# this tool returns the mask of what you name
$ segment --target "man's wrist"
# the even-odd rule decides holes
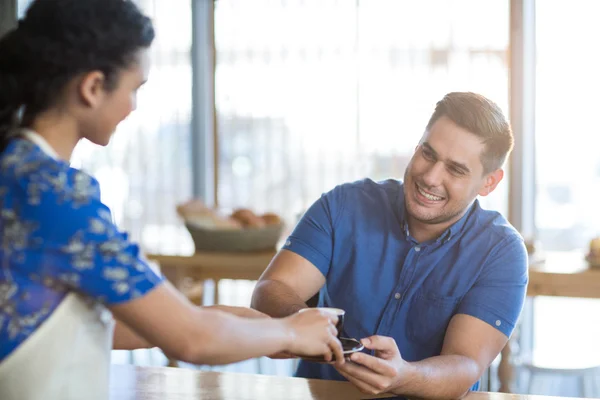
[[[403,365],[400,367],[396,383],[390,391],[394,394],[401,395],[414,395],[414,388],[419,386],[414,383],[420,381],[419,376],[420,378],[421,372],[418,363],[405,361],[403,359]]]

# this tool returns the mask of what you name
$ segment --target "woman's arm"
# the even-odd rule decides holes
[[[149,348],[154,347],[147,341],[138,335],[130,328],[124,323],[118,320],[116,320],[114,331],[113,340],[113,350],[133,350],[138,349]]]
[[[138,335],[122,321],[116,320],[113,339],[113,350],[131,350],[155,347],[153,345]],[[212,306],[204,307],[204,309],[211,310],[217,310],[241,317],[250,318],[271,318],[263,313],[249,308],[230,306],[216,305]]]
[[[168,357],[196,364],[226,364],[252,358],[284,352],[300,355],[324,355],[329,360],[333,351],[338,361],[343,362],[342,348],[336,337],[335,316],[322,314],[317,311],[297,314],[281,319],[251,318],[242,318],[219,310],[218,307],[208,308],[197,307],[192,304],[168,282],[163,282],[142,297],[121,304],[110,306],[117,319],[123,322],[146,341],[160,347]]]

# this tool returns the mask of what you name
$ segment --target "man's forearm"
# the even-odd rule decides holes
[[[299,310],[307,307],[306,302],[301,299],[290,287],[280,282],[271,280],[265,280],[258,282],[253,295],[251,307],[268,315],[279,318],[293,314]]]
[[[239,317],[255,319],[258,318],[269,318],[270,316],[266,314],[255,309],[244,307],[231,306],[221,305],[215,305],[211,306],[206,306],[202,308],[221,311],[235,315]]]
[[[406,396],[411,396],[434,399],[456,399],[461,398],[467,394],[474,383],[480,378],[481,372],[477,363],[470,358],[464,356],[454,355],[443,355],[426,359],[421,361],[409,363],[408,372],[393,392]]]

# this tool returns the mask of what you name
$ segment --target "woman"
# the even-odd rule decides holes
[[[335,318],[315,312],[302,313],[283,319],[270,319],[253,310],[241,308],[198,308],[152,271],[142,259],[138,248],[113,226],[109,210],[100,200],[98,183],[83,172],[69,166],[69,160],[76,143],[83,138],[100,145],[106,145],[116,127],[135,107],[136,90],[145,82],[148,71],[148,50],[154,38],[153,25],[130,0],[36,0],[18,27],[0,39],[0,343],[0,395],[1,399],[107,398],[110,349],[158,346],[170,357],[196,364],[222,364],[283,352],[304,355],[324,355],[329,361],[334,353],[343,362],[341,345],[336,337]]]

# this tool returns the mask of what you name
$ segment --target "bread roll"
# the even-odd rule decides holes
[[[231,218],[221,215],[215,210],[208,207],[200,200],[195,199],[177,206],[177,213],[183,218],[186,223],[205,229],[241,229],[242,225],[237,221]]]
[[[237,209],[232,213],[231,218],[232,218],[238,221],[245,227],[264,227],[266,224],[264,220],[256,215],[255,213],[248,209]]]
[[[177,205],[176,210],[181,217],[185,219],[186,217],[201,214],[205,214],[213,211],[205,205],[202,200],[198,199],[193,199],[184,203]]]
[[[281,219],[277,214],[273,213],[264,213],[261,218],[264,220],[267,225],[276,225],[281,224],[282,220]]]

